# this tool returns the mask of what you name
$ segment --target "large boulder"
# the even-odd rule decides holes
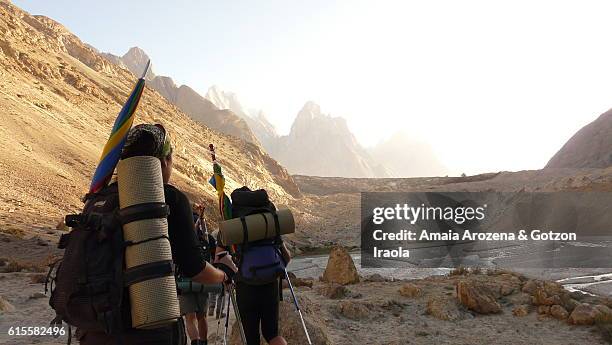
[[[462,280],[458,282],[456,287],[457,297],[460,303],[472,311],[482,314],[489,314],[501,312],[501,305],[497,302],[496,297],[499,293],[499,290],[495,291],[486,285],[473,280]]]
[[[568,323],[576,325],[593,325],[596,319],[601,312],[598,309],[591,305],[586,303],[582,303],[574,308],[568,319]]]
[[[335,246],[331,250],[327,265],[322,278],[322,281],[341,284],[344,285],[351,284],[359,282],[359,276],[353,261],[347,250],[339,246]]]
[[[281,301],[279,307],[279,332],[286,340],[288,344],[295,345],[308,345],[307,339],[305,334],[298,314],[293,303],[288,301]],[[312,302],[305,298],[299,298],[300,305],[311,340],[313,345],[330,345],[331,343],[327,335],[325,327],[316,314],[318,311],[313,310]],[[232,326],[229,341],[229,345],[243,345],[240,337],[238,325],[235,321]],[[262,345],[267,344],[261,336],[260,343]]]

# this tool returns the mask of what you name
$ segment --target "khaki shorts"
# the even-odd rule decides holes
[[[207,309],[208,299],[208,293],[187,293],[185,294],[178,295],[180,307],[181,315],[192,313],[206,313]]]

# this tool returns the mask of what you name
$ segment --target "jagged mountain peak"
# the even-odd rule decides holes
[[[150,61],[150,58],[145,51],[140,48],[135,46],[130,48],[121,58],[127,69],[137,76],[141,76],[148,61]],[[152,80],[155,76],[153,69],[153,65],[151,64],[147,73],[146,78],[148,80]]]

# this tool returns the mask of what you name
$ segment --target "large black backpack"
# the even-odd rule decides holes
[[[236,281],[252,285],[259,285],[271,283],[277,281],[279,277],[283,277],[286,265],[281,254],[280,247],[282,242],[276,209],[275,205],[270,201],[267,192],[262,189],[252,191],[247,187],[242,187],[231,192],[232,206],[232,217],[242,219],[245,242],[238,246],[238,271],[236,277]],[[269,239],[249,242],[246,222],[244,221],[244,217],[255,214],[260,214],[263,213],[271,213],[275,222],[276,237]]]
[[[117,334],[130,327],[131,318],[129,312],[128,294],[124,294],[124,250],[125,246],[118,214],[119,205],[117,185],[112,184],[96,194],[88,195],[82,214],[66,216],[66,224],[73,228],[70,233],[61,235],[58,247],[64,250],[64,256],[55,268],[54,275],[49,303],[57,315],[54,324],[63,321],[84,331],[98,331],[110,334]]]

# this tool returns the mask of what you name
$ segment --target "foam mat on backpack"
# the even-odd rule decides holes
[[[130,301],[132,318],[132,326],[136,328],[157,328],[176,321],[180,314],[174,275],[150,279],[129,286]],[[162,175],[160,162],[158,158],[145,156],[138,156],[119,161],[117,169],[120,208],[146,203],[157,203],[165,201]],[[126,268],[132,268],[140,265],[172,260],[171,247],[167,238],[160,238],[128,246],[125,252]],[[134,221],[123,226],[124,241],[138,242],[161,236],[168,236],[168,224],[166,218],[157,218]]]
[[[159,327],[176,321],[180,313],[175,280],[173,276],[167,276],[141,282],[129,286],[130,298],[132,306],[131,312],[133,325],[138,325],[137,328],[147,329]]]
[[[261,213],[247,216],[245,218],[248,234],[248,241],[250,242],[270,238],[274,238],[276,235],[275,223],[272,213]],[[220,241],[225,245],[242,244],[244,239],[243,226],[239,218],[236,218],[220,222]],[[279,222],[280,234],[285,235],[295,232],[295,224],[292,212],[288,209],[279,209],[277,212]]]

